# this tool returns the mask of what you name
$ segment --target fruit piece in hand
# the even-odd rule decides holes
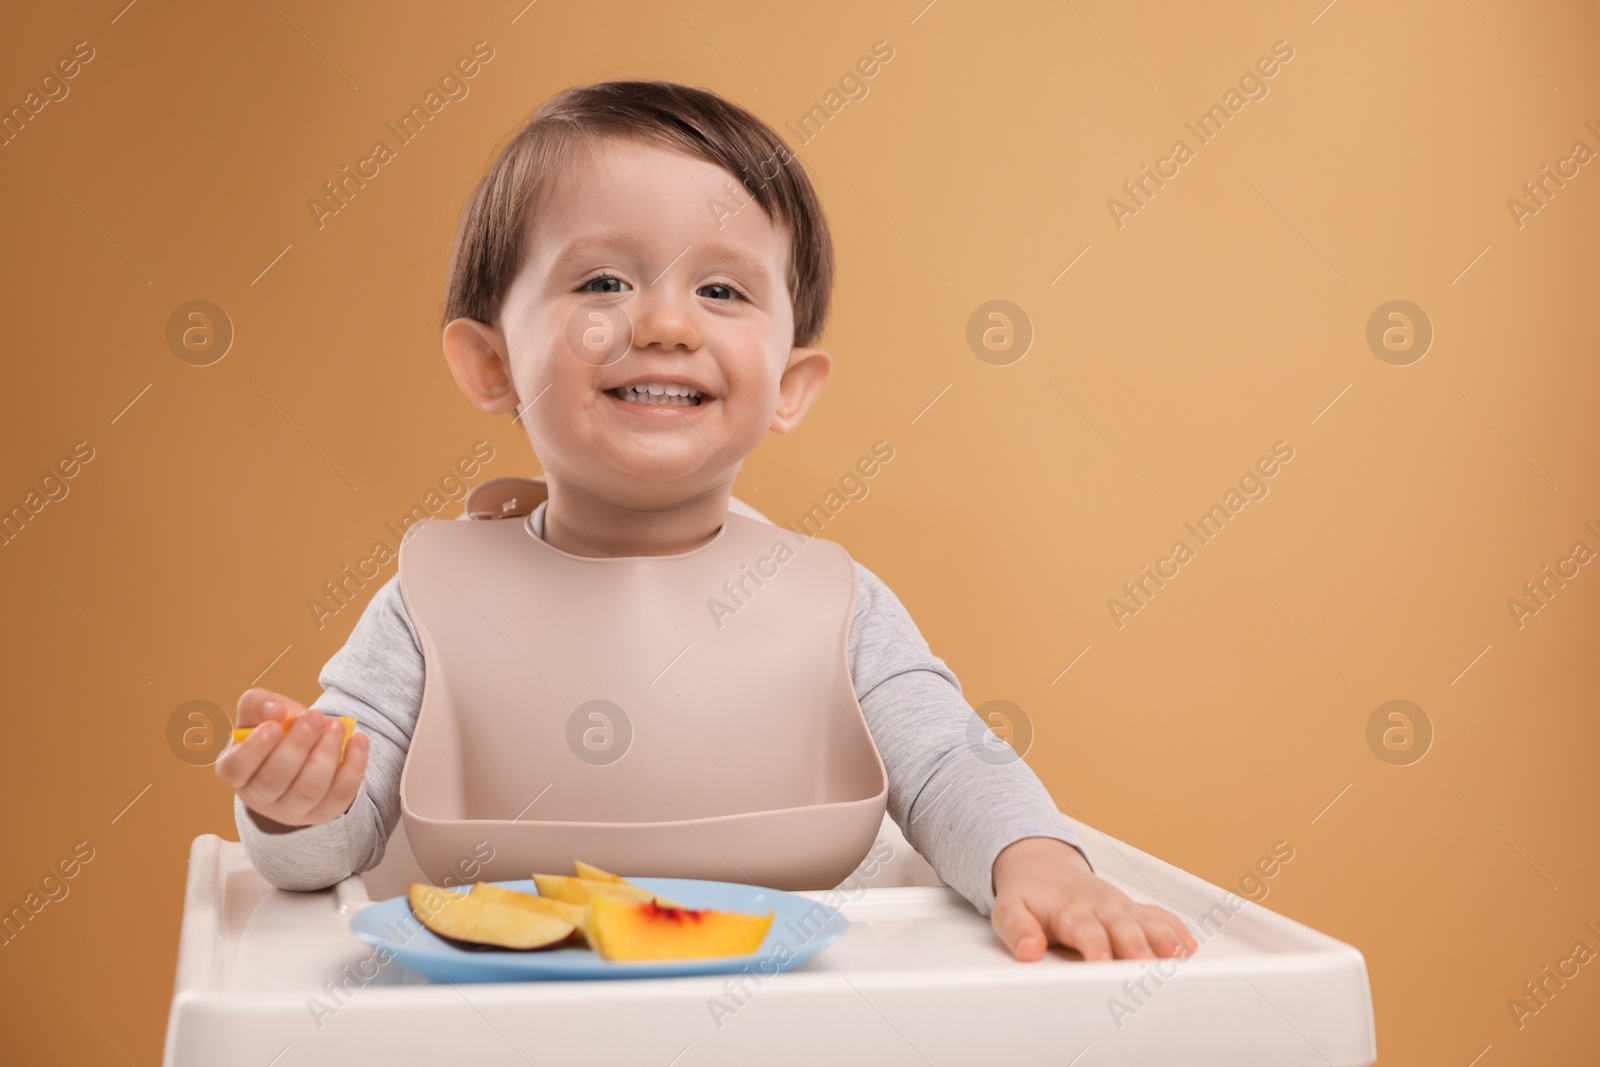
[[[596,893],[589,898],[586,929],[592,947],[607,961],[671,960],[743,955],[758,951],[776,914],[757,915],[662,906],[659,902],[631,900],[614,894]]]
[[[343,724],[343,734],[338,761],[342,763],[348,742],[355,728],[356,721],[352,716],[343,715],[335,717]],[[255,727],[234,728],[231,736],[235,743],[244,741],[253,731]],[[299,716],[300,712],[291,711],[286,713],[281,725],[284,730],[288,730]]]
[[[574,923],[547,913],[495,899],[492,894],[462,893],[422,883],[411,883],[408,898],[413,914],[432,932],[454,940],[503,948],[525,950],[555,947],[568,939],[577,927]]]

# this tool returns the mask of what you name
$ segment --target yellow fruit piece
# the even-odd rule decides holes
[[[601,881],[615,883],[623,883],[625,879],[582,861],[574,861],[576,875],[581,878],[596,881]]]
[[[533,873],[532,877],[540,896],[577,905],[586,905],[591,896],[601,892],[641,901],[653,900],[653,895],[641,888],[630,884],[609,882],[570,876]]]
[[[413,914],[432,932],[454,940],[511,949],[528,950],[554,947],[567,940],[577,927],[574,923],[540,911],[505,902],[489,894],[461,893],[422,883],[411,883],[408,898]]]
[[[346,715],[336,716],[343,725],[343,736],[340,747],[339,762],[343,760],[346,747],[356,725],[354,717]],[[251,727],[235,728],[232,732],[232,738],[234,742],[241,742],[247,738],[255,728]],[[283,728],[287,730],[298,717],[299,713],[287,714],[282,723]]]
[[[572,940],[588,942],[584,927],[587,916],[586,909],[579,905],[546,897],[515,891],[483,882],[476,882],[468,895],[508,906],[522,908],[557,918],[572,923],[575,927]]]
[[[641,902],[655,901],[666,906],[677,906],[675,902],[659,897],[643,888],[621,880],[615,882],[578,877],[534,873],[532,877],[541,896],[578,905],[586,905],[592,896],[603,894]]]
[[[592,947],[607,961],[673,960],[742,955],[757,952],[773,921],[775,912],[759,915],[667,907],[653,901],[638,901],[607,893],[593,893],[588,900],[587,933]]]

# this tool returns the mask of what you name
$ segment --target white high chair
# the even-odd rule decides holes
[[[202,834],[191,847],[174,994],[162,1062],[169,1067],[293,1067],[468,1062],[474,1067],[516,1067],[538,1062],[696,1067],[703,1065],[840,1065],[965,1067],[988,1062],[1078,1067],[1365,1067],[1377,1059],[1373,1015],[1364,958],[1357,949],[1215,886],[1062,814],[1079,835],[1097,872],[1136,901],[1160,905],[1185,919],[1202,944],[1191,959],[1086,962],[1058,946],[1028,964],[1013,960],[987,919],[939,878],[886,815],[872,857],[890,857],[829,891],[800,893],[839,909],[851,924],[847,935],[807,962],[785,973],[462,985],[430,982],[390,961],[348,932],[349,916],[373,900],[402,895],[412,880],[425,880],[398,826],[378,867],[318,893],[275,890],[253,869],[240,843]],[[759,520],[765,518],[735,498],[729,507]]]

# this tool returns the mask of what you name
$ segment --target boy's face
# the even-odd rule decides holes
[[[787,287],[788,237],[730,174],[711,163],[656,146],[609,140],[583,145],[546,191],[525,241],[526,257],[494,325],[457,320],[447,327],[444,345],[459,384],[485,410],[508,411],[521,400],[522,420],[550,481],[559,480],[630,506],[665,506],[732,486],[740,462],[769,431],[785,433],[796,424],[826,380],[832,363],[824,351],[792,347],[793,313]],[[622,384],[684,382],[700,392],[699,402],[642,403],[617,395]]]

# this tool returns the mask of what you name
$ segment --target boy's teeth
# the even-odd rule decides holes
[[[621,387],[613,391],[621,398],[629,402],[647,405],[689,406],[697,406],[703,398],[699,392],[689,387],[675,384],[651,383],[644,383],[640,385]]]
[[[653,395],[674,395],[699,396],[698,391],[684,385],[655,383],[641,383],[636,385],[623,388],[641,392],[647,392]]]

